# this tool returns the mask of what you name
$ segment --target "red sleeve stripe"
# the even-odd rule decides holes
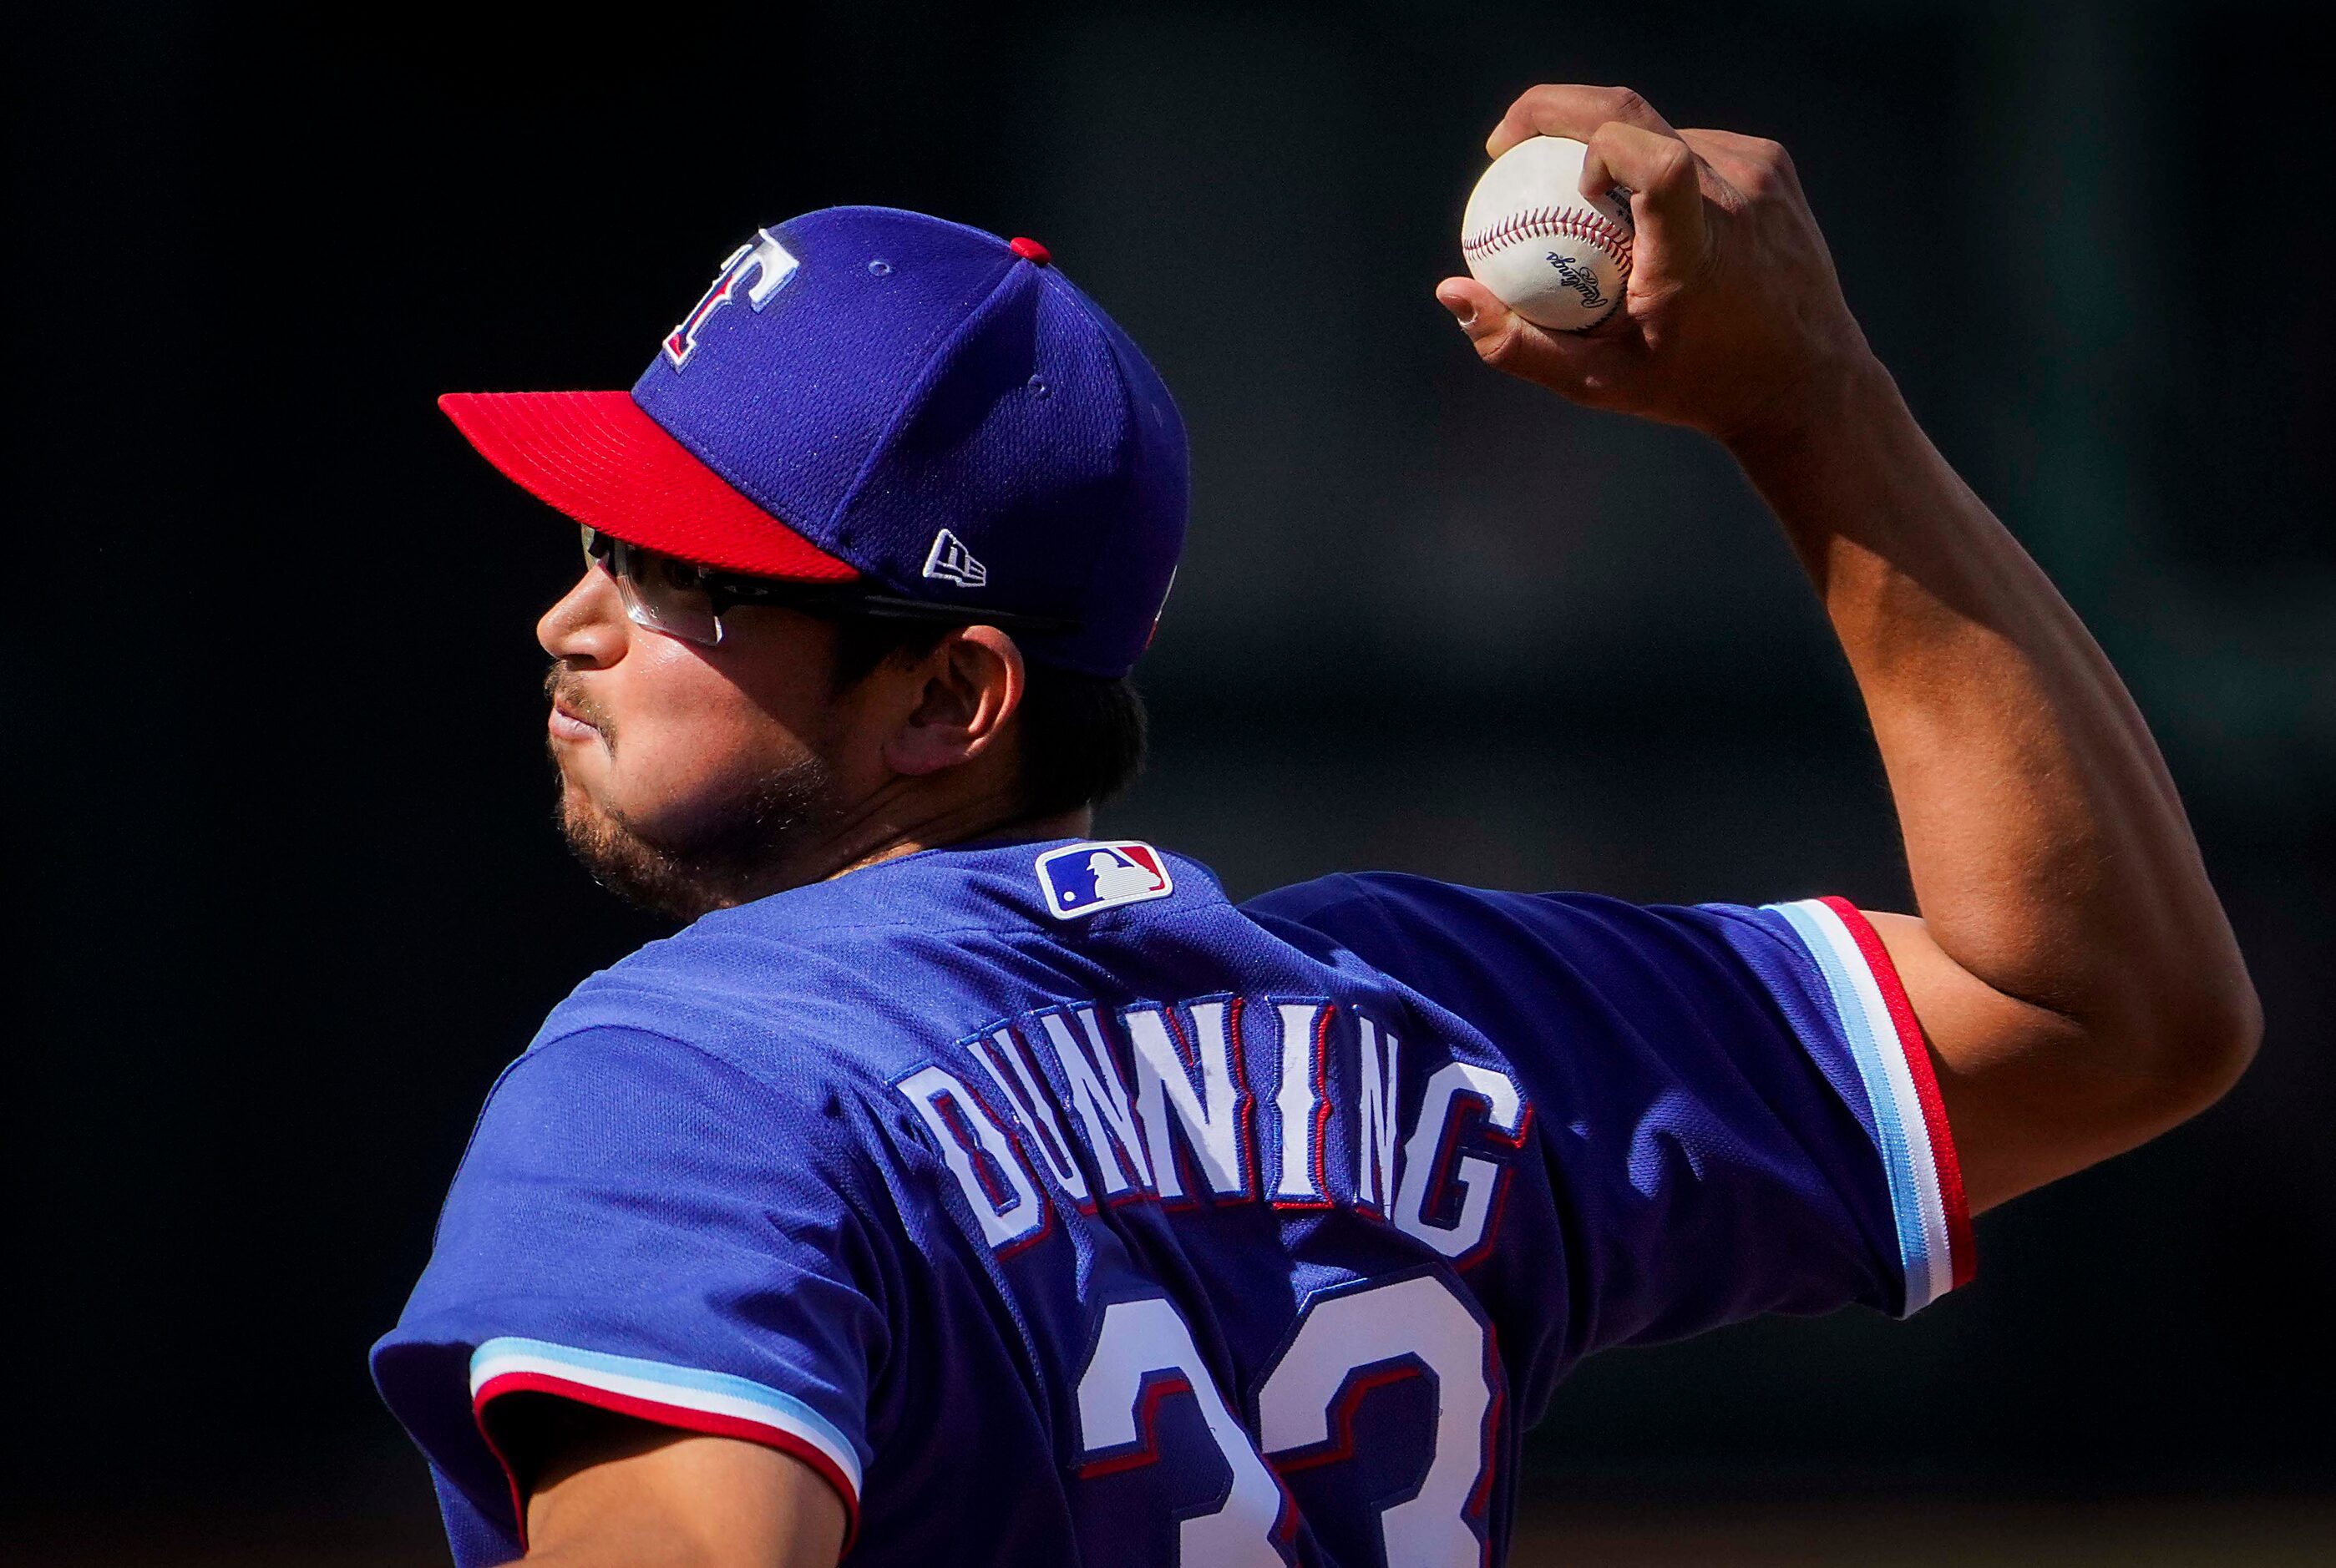
[[[486,1341],[472,1356],[471,1379],[474,1416],[492,1449],[495,1447],[485,1416],[492,1400],[514,1392],[541,1392],[676,1429],[754,1442],[793,1456],[813,1470],[838,1494],[847,1515],[846,1548],[856,1536],[861,1470],[858,1453],[840,1430],[801,1400],[746,1379],[526,1340],[505,1338]],[[494,1450],[512,1486],[515,1521],[524,1543],[525,1507],[507,1458]]]
[[[1867,919],[1846,902],[1828,897],[1771,906],[1790,925],[1820,973],[1835,1021],[1864,1093],[1876,1147],[1889,1190],[1903,1284],[1903,1313],[1915,1312],[1970,1277],[1971,1248],[1960,1172],[1921,1031],[1893,966]]]
[[[1954,1288],[1968,1283],[1975,1271],[1975,1252],[1968,1205],[1958,1157],[1926,1043],[1917,1018],[1887,950],[1864,914],[1842,897],[1829,895],[1818,900],[1834,911],[1854,941],[1881,992],[1913,1078],[1932,1149],[1946,1215]]]

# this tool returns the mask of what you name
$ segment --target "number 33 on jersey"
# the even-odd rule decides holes
[[[1152,1418],[1158,1399],[1175,1389],[1192,1393],[1232,1481],[1221,1505],[1183,1517],[1178,1527],[1179,1562],[1276,1568],[1287,1563],[1295,1511],[1276,1474],[1353,1457],[1355,1406],[1370,1389],[1406,1377],[1425,1376],[1435,1391],[1426,1468],[1416,1492],[1376,1509],[1387,1563],[1468,1565],[1480,1562],[1484,1545],[1470,1521],[1480,1511],[1490,1465],[1496,1371],[1489,1363],[1489,1335],[1454,1285],[1431,1273],[1387,1282],[1368,1283],[1312,1300],[1260,1389],[1250,1432],[1236,1425],[1175,1309],[1163,1298],[1113,1304],[1103,1315],[1096,1350],[1079,1385],[1079,1420],[1087,1478],[1154,1459]]]

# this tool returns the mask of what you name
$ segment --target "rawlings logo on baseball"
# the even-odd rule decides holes
[[[1583,308],[1601,309],[1611,303],[1600,291],[1596,277],[1575,257],[1552,251],[1545,253],[1545,259],[1555,272],[1560,285],[1581,293]]]
[[[1622,296],[1629,276],[1632,227],[1627,190],[1610,189],[1601,198],[1585,197],[1579,189],[1586,148],[1572,139],[1544,136],[1530,139],[1504,153],[1488,168],[1470,196],[1463,223],[1462,247],[1470,273],[1519,314],[1543,328],[1584,331],[1606,318]]]

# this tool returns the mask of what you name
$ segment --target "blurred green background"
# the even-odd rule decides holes
[[[1189,557],[1143,679],[1156,718],[1156,765],[1105,822],[1206,859],[1238,895],[1338,867],[1660,899],[1909,896],[1855,697],[1785,549],[1725,458],[1689,436],[1581,412],[1483,371],[1433,298],[1491,122],[1535,80],[1628,82],[1676,121],[1777,136],[1794,150],[1860,318],[1938,441],[2087,615],[2156,724],[2255,970],[2270,1021],[2260,1064],[2223,1106],[2154,1147],[1984,1218],[1979,1282],[1914,1321],[1770,1321],[1592,1364],[1562,1395],[1531,1452],[1518,1563],[2048,1563],[2336,1561],[2336,1373],[2321,1323],[2336,1230],[2330,973],[2336,962],[2336,494],[2320,54],[2299,5],[1750,3],[1601,11],[1553,5],[812,6],[336,12],[98,0],[7,20],[15,418],[9,426],[16,675],[4,683],[22,914],[9,1019],[15,1329],[0,1558],[51,1562],[440,1561],[425,1475],[365,1383],[364,1349],[394,1319],[483,1089],[568,985],[657,931],[596,894],[549,832],[533,620],[573,570],[572,536],[479,463],[431,408],[441,390],[626,386],[740,235],[813,205],[880,200],[1037,237],[1153,353],[1192,426],[1196,503]]]

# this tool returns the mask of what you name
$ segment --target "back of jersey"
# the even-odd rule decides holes
[[[519,1535],[511,1495],[482,1443],[500,1397],[540,1391],[784,1448],[825,1475],[854,1515],[852,1562],[1478,1564],[1503,1556],[1518,1439],[1569,1364],[1600,1347],[1674,1336],[1765,1310],[1823,1311],[1852,1300],[1911,1311],[1950,1284],[1968,1256],[1946,1133],[1870,933],[1847,907],[1645,909],[1586,898],[1484,893],[1400,877],[1336,877],[1231,907],[1202,867],[1129,842],[935,851],[713,917],[582,987],[497,1089],[456,1186],[429,1273],[375,1362],[384,1392],[433,1458],[459,1557],[483,1562]]]

